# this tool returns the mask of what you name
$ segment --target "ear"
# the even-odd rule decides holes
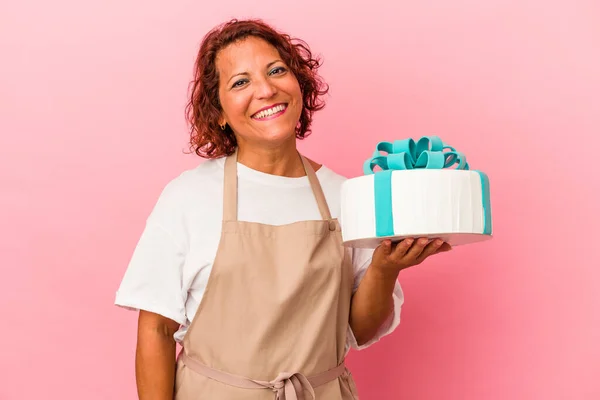
[[[221,114],[218,121],[218,124],[221,126],[225,125],[227,122],[226,118],[225,117],[224,112],[221,112]]]

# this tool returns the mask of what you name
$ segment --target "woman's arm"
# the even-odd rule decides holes
[[[367,270],[357,290],[354,294],[352,298],[349,323],[358,345],[361,346],[373,338],[393,310],[393,292],[399,271],[382,271],[376,268],[372,268],[372,263]]]
[[[374,252],[372,261],[352,299],[349,323],[358,345],[363,345],[373,338],[393,310],[393,292],[396,280],[401,270],[420,264],[428,257],[437,253],[447,251],[452,247],[440,240],[434,240],[430,242],[426,239],[414,240],[406,239],[393,246],[389,240],[383,242]]]
[[[180,326],[177,322],[157,314],[141,310],[139,314],[135,368],[138,396],[140,400],[173,400],[175,373],[175,359],[176,345],[173,335]]]

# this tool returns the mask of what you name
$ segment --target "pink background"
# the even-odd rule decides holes
[[[600,4],[596,1],[403,1],[375,0],[362,4],[312,1],[252,3],[243,0],[214,2],[110,1],[55,1],[3,2],[0,12],[0,184],[0,239],[1,371],[0,400],[62,399],[136,399],[133,367],[136,315],[113,306],[114,294],[147,216],[164,184],[184,169],[194,167],[200,160],[184,153],[187,136],[183,114],[187,85],[200,39],[211,26],[233,16],[258,16],[305,40],[326,59],[322,72],[332,87],[328,107],[316,117],[313,136],[300,149],[342,174],[355,177],[377,141],[436,134],[466,154],[472,167],[486,171],[491,179],[495,240],[461,248],[400,275],[407,299],[398,331],[367,351],[352,354],[349,361],[363,399],[394,400],[600,399],[600,315],[597,194],[600,180],[597,173],[600,118]]]

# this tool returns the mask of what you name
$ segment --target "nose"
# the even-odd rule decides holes
[[[267,79],[263,79],[259,81],[255,81],[255,94],[258,99],[267,99],[274,96],[277,92],[277,88]]]

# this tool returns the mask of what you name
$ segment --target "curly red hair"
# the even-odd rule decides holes
[[[303,41],[280,32],[259,19],[238,20],[233,19],[214,28],[203,39],[196,60],[194,78],[190,85],[191,89],[190,99],[186,107],[186,116],[190,126],[190,148],[198,155],[205,158],[218,158],[232,154],[236,150],[237,142],[233,132],[229,126],[222,130],[218,123],[222,111],[219,99],[219,77],[215,62],[218,52],[230,44],[244,39],[250,36],[261,38],[276,48],[282,59],[297,79],[303,96],[303,108],[296,130],[296,138],[303,139],[310,134],[313,113],[323,108],[325,104],[321,97],[327,93],[329,89],[317,72],[322,62],[313,56],[307,44]]]

